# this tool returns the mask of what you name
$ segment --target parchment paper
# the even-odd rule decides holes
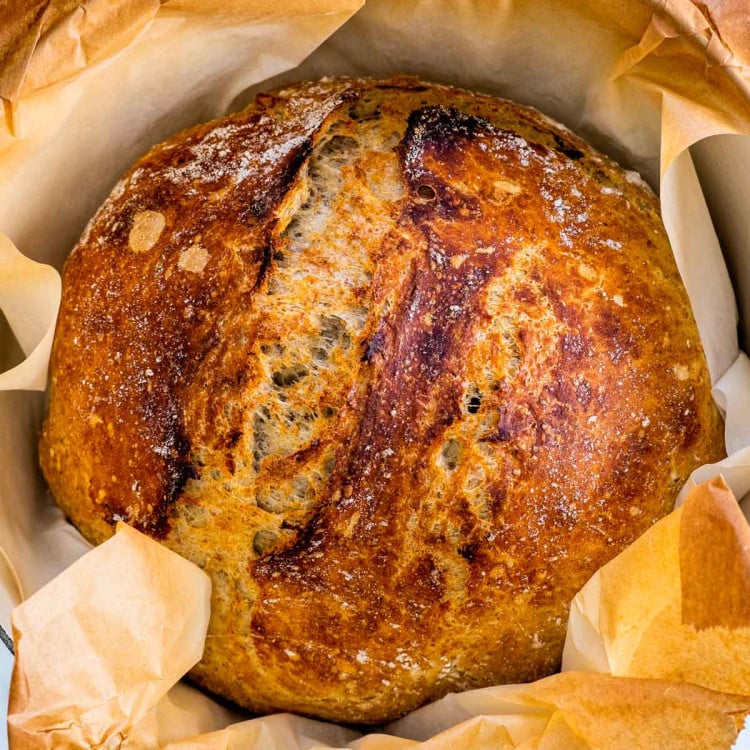
[[[201,658],[210,614],[210,578],[199,568],[123,524],[113,538],[87,554],[13,612],[13,633],[16,651],[9,712],[9,737],[14,748],[63,747],[154,747],[162,744],[152,709],[179,678]]]
[[[708,137],[737,139],[747,160],[716,159],[711,139],[696,146],[701,177],[710,174],[712,208],[727,191],[732,206],[741,206],[750,160],[749,33],[748,9],[740,1],[694,5],[690,0],[615,2],[605,0],[472,2],[373,0],[313,54],[309,52],[356,10],[358,2],[166,2],[115,2],[18,4],[18,24],[0,31],[0,92],[5,104],[5,120],[0,130],[0,229],[29,257],[59,268],[84,226],[120,174],[149,145],[181,127],[242,105],[261,81],[264,89],[285,80],[318,75],[407,72],[489,91],[537,106],[577,131],[627,166],[638,169],[661,194],[664,219],[692,302],[721,406],[727,410],[728,460],[696,471],[694,479],[700,482],[722,472],[739,497],[750,492],[750,438],[746,419],[750,369],[737,344],[735,300],[688,148]],[[0,625],[9,621],[4,601],[19,602],[80,556],[88,547],[50,502],[36,467],[35,436],[43,409],[40,393],[0,391],[0,545],[16,570],[0,565]],[[744,300],[749,260],[746,220],[727,211],[721,215],[723,248]],[[28,328],[19,324],[12,305],[4,310],[25,353],[45,350],[56,301],[51,296]],[[45,357],[37,355],[6,388],[38,388],[44,379]],[[183,711],[185,736],[227,723],[230,715],[207,707],[199,726],[190,724]],[[17,283],[10,278],[0,299],[13,293]],[[6,242],[3,257],[17,257]],[[41,275],[54,287],[51,275],[37,268]],[[211,701],[192,694],[201,706]]]

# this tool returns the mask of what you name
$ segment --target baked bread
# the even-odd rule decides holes
[[[593,572],[669,510],[680,487],[696,465],[722,457],[721,419],[713,403],[701,345],[652,192],[639,180],[533,109],[463,90],[397,77],[387,81],[337,79],[302,84],[260,97],[244,112],[189,130],[152,149],[118,184],[68,259],[51,368],[49,412],[41,434],[41,464],[52,491],[65,513],[89,540],[101,543],[123,519],[203,567],[213,580],[212,616],[204,657],[191,674],[198,683],[256,712],[287,710],[342,722],[383,723],[445,693],[496,683],[534,680],[559,668],[569,600]]]

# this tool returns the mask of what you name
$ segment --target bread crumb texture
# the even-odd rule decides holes
[[[53,359],[49,412],[41,435],[41,464],[58,503],[87,538],[100,543],[122,519],[203,567],[213,580],[212,618],[203,661],[191,673],[196,682],[256,712],[287,710],[342,722],[382,723],[450,691],[537,678],[559,667],[569,601],[590,575],[667,512],[693,467],[723,456],[721,425],[692,316],[659,215],[658,201],[644,183],[532,109],[483,95],[400,77],[387,81],[340,79],[298,85],[261,96],[242,113],[194,128],[154,148],[124,176],[67,262]]]

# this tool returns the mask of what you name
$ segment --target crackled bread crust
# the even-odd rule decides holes
[[[240,114],[187,131],[152,149],[117,185],[67,262],[51,371],[49,413],[41,433],[40,462],[58,503],[88,539],[101,543],[122,518],[201,566],[213,579],[212,618],[204,658],[191,674],[200,684],[255,711],[288,710],[345,722],[384,722],[450,691],[539,677],[559,667],[569,599],[594,571],[667,512],[692,468],[723,455],[721,429],[695,324],[659,216],[657,199],[642,182],[536,111],[483,95],[398,77],[385,82],[341,79],[299,85],[261,97]]]

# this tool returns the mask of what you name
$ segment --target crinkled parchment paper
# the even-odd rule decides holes
[[[147,537],[123,525],[112,539],[85,555],[15,610],[12,618],[16,660],[11,689],[9,731],[13,748],[100,747],[155,747],[160,743],[153,706],[201,658],[210,614],[210,579],[202,570]]]
[[[739,499],[750,494],[750,360],[738,349],[736,297],[750,336],[750,9],[741,0],[372,0],[349,20],[360,0],[12,0],[3,7],[11,20],[0,25],[0,96],[5,107],[0,125],[0,624],[9,627],[9,610],[81,556],[89,546],[66,524],[45,490],[36,463],[36,434],[42,413],[46,358],[59,297],[59,268],[94,211],[122,171],[156,141],[185,126],[239,107],[258,89],[301,78],[331,74],[412,74],[481,89],[536,106],[577,131],[625,165],[639,170],[661,195],[664,220],[692,302],[715,387],[717,402],[725,410],[728,459],[696,471],[684,495],[696,484],[721,474]],[[678,702],[681,688],[660,683],[590,682],[596,717],[573,719],[549,696],[583,692],[573,675],[552,678],[536,691],[528,686],[502,689],[511,707],[522,700],[537,707],[531,712],[518,710],[521,723],[547,715],[548,724],[581,739],[582,726],[611,715],[608,705],[652,706],[661,691]],[[161,743],[179,740],[226,724],[237,716],[187,686],[177,686],[159,701],[150,718]],[[352,738],[338,727],[283,717],[256,721],[210,742],[178,747],[240,747],[244,731],[254,732],[251,747],[309,747],[344,743]],[[609,671],[630,647],[618,634],[585,619],[592,613],[577,600],[572,610],[586,612],[579,630],[571,629],[581,660],[570,667]],[[516,712],[476,694],[476,711],[451,715],[450,700],[473,701],[474,692],[451,699],[435,713],[415,713],[423,722],[422,738],[469,715]],[[514,747],[511,725],[494,719],[472,719],[472,746]],[[712,693],[686,693],[716,718],[715,726],[745,709]],[[620,575],[603,573],[581,593],[587,601],[609,594],[614,608],[624,592],[617,585]],[[641,574],[642,590],[667,597],[668,586],[655,585],[653,566]],[[358,747],[410,747],[397,739],[360,738]],[[664,599],[664,628],[675,619],[676,598]],[[445,735],[429,747],[458,747],[456,735]],[[635,648],[636,663],[649,663],[643,644]],[[678,674],[635,675],[673,680]],[[662,701],[665,728],[672,710]],[[714,217],[726,263],[710,218]]]

